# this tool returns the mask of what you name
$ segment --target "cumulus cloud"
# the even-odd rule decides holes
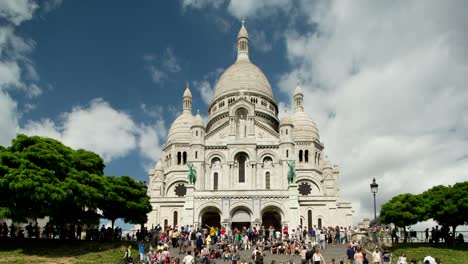
[[[154,123],[146,124],[136,124],[128,113],[115,109],[107,102],[102,99],[98,98],[93,100],[86,106],[79,106],[75,107],[69,112],[63,113],[57,122],[50,119],[45,119],[37,121],[29,120],[19,132],[31,135],[36,135],[54,138],[73,148],[84,148],[95,152],[101,155],[105,161],[110,161],[126,155],[131,151],[136,150],[140,152],[143,158],[153,161],[159,158],[161,151],[161,142],[167,132],[161,115],[154,119]]]
[[[227,1],[227,11],[235,18],[268,19],[279,11],[291,14],[286,31],[281,33],[287,47],[286,55],[291,67],[280,78],[278,85],[282,91],[292,95],[296,82],[301,81],[306,103],[305,109],[318,125],[326,153],[332,161],[338,163],[341,169],[341,188],[342,199],[351,201],[355,210],[355,222],[372,215],[373,205],[369,185],[373,177],[377,178],[380,188],[377,198],[379,205],[395,195],[405,192],[417,193],[437,184],[450,184],[467,179],[468,156],[467,150],[468,118],[468,91],[465,86],[468,81],[468,37],[466,30],[468,22],[464,14],[468,7],[465,2],[439,1],[403,1],[381,2],[363,0],[359,2],[327,1]],[[280,102],[280,109],[290,108],[290,102]],[[204,1],[204,5],[193,5],[192,8],[204,8],[212,1]]]
[[[18,123],[17,104],[8,94],[0,89],[0,145],[10,145],[10,140],[15,136],[16,130],[18,127]]]
[[[30,20],[32,17],[34,12],[39,6],[32,0],[2,0],[0,3],[0,17],[7,20],[15,25],[19,25],[24,21]]]
[[[239,19],[248,17],[250,19],[260,19],[275,14],[279,11],[289,12],[293,7],[293,2],[286,0],[244,0],[240,1],[232,0],[182,0],[182,6],[183,10],[190,8],[199,9],[204,8],[211,7],[216,9],[222,7],[227,7],[227,11],[233,16]]]
[[[314,3],[302,2],[304,14],[308,14],[309,32],[304,35],[292,29],[285,33],[288,57],[293,69],[282,76],[279,86],[291,95],[297,79],[302,80],[305,100],[313,103],[306,105],[306,109],[317,122],[329,157],[341,165],[342,173],[341,189],[345,199],[350,199],[357,210],[357,219],[371,215],[372,203],[369,186],[372,177],[376,177],[381,186],[378,197],[381,203],[395,195],[404,192],[418,193],[435,184],[449,184],[468,179],[466,158],[467,138],[468,93],[465,86],[468,81],[468,58],[465,48],[468,43],[468,36],[465,32],[468,22],[462,13],[468,6],[464,3],[428,1],[422,2],[395,1],[390,3],[367,1],[360,4],[336,1]]]
[[[251,35],[250,33],[251,48],[252,47],[261,52],[266,53],[272,50],[272,40],[268,38],[265,32],[263,31],[253,30]]]
[[[65,144],[73,148],[84,148],[95,152],[101,155],[107,161],[123,156],[136,147],[136,132],[138,128],[127,113],[113,109],[108,103],[101,99],[93,99],[87,107],[75,107],[69,112],[64,113],[57,123],[49,119],[37,121],[29,121],[20,132],[32,135],[37,135],[55,138],[62,141]]]
[[[157,54],[147,54],[143,55],[143,59],[146,64],[146,68],[147,68],[154,83],[160,83],[169,77],[168,73],[176,73],[182,70],[181,66],[178,62],[173,49],[168,47],[165,50],[162,55],[158,56]]]
[[[195,88],[200,94],[204,103],[208,105],[213,97],[214,94],[215,84],[220,76],[224,70],[223,68],[217,68],[217,69],[203,76],[202,80],[195,81],[194,80],[193,85]]]
[[[27,99],[38,96],[43,92],[37,83],[39,76],[30,57],[35,45],[34,41],[18,36],[15,31],[16,27],[22,23],[31,19],[38,6],[35,1],[29,0],[6,0],[0,2],[0,96],[0,144],[8,145],[18,130],[18,120],[22,114],[18,109],[18,104],[15,98],[11,97],[11,92],[16,91],[25,92]],[[29,111],[32,105],[33,104],[25,103],[24,111]]]

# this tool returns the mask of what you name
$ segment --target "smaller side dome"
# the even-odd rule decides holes
[[[291,116],[289,113],[285,112],[282,116],[280,120],[280,126],[287,125],[288,125],[292,126],[293,124]]]
[[[184,111],[173,123],[170,128],[168,133],[167,140],[168,143],[173,142],[189,142],[191,137],[190,128],[193,122],[194,117],[191,113],[187,112]]]
[[[202,118],[198,110],[198,112],[194,119],[193,120],[192,126],[190,127],[202,127],[202,128],[204,127],[204,123]]]
[[[294,127],[293,129],[294,135],[294,139],[300,141],[304,140],[307,141],[312,141],[316,139],[319,140],[319,132],[316,125],[312,120],[305,112],[301,111],[297,112],[296,111],[292,117],[292,122]]]

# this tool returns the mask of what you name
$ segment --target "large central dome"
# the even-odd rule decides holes
[[[274,102],[274,97],[270,83],[262,70],[250,61],[248,51],[248,33],[243,23],[238,35],[238,56],[236,62],[225,70],[217,82],[215,88],[214,95],[212,99],[212,103],[223,97],[228,95],[237,94],[242,91],[249,93],[256,93]]]
[[[265,74],[255,65],[248,60],[240,60],[229,67],[222,75],[219,79],[216,85],[213,100],[231,93],[237,93],[242,90],[251,92],[255,92],[273,100],[273,94],[271,86]]]

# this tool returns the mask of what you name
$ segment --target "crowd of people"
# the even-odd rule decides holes
[[[275,259],[287,258],[289,263],[293,263],[293,256],[300,257],[302,263],[326,263],[319,251],[329,246],[333,247],[339,244],[348,244],[352,243],[351,239],[352,231],[350,227],[336,227],[320,228],[315,226],[310,228],[297,227],[289,232],[288,226],[281,229],[272,226],[266,227],[233,228],[229,230],[223,227],[206,226],[202,228],[195,228],[191,226],[179,227],[170,227],[162,228],[159,224],[155,229],[156,235],[147,249],[143,246],[139,246],[139,260],[143,263],[158,264],[173,263],[177,264],[181,262],[185,264],[195,263],[204,264],[213,263],[217,260],[234,264],[263,263],[265,255],[275,255]],[[171,256],[171,251],[179,253],[175,256]],[[355,243],[356,248],[360,248],[360,243]],[[335,263],[335,260],[330,260],[330,263]],[[184,258],[176,257],[180,255]]]
[[[12,223],[9,227],[6,222],[4,222],[0,224],[0,239],[58,239],[83,240],[103,241],[122,240],[122,229],[117,227],[116,228],[106,227],[103,224],[100,229],[97,225],[88,226],[84,229],[82,225],[69,224],[71,225],[56,225],[48,223],[41,228],[37,222],[35,224],[29,223],[25,226],[19,226]],[[145,239],[140,230],[137,234],[140,241],[141,240]],[[130,240],[132,239],[129,235],[124,238]]]

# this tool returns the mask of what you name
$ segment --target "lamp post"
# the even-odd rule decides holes
[[[376,219],[376,194],[378,191],[378,183],[377,185],[376,181],[374,177],[373,180],[371,184],[370,183],[371,192],[373,193],[374,201],[374,219]]]

